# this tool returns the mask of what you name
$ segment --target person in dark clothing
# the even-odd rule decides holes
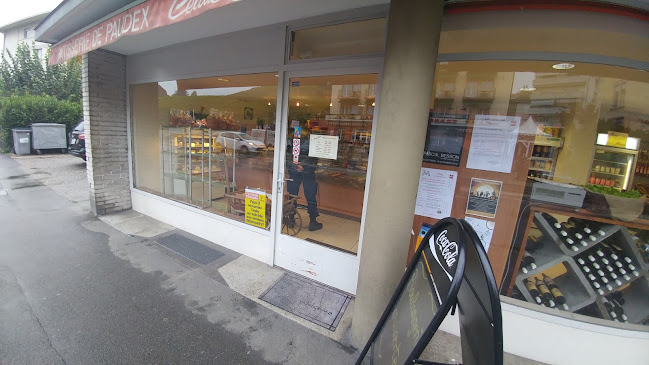
[[[287,147],[287,168],[289,175],[289,179],[287,182],[287,190],[290,195],[297,196],[299,192],[300,185],[302,185],[307,204],[307,211],[310,217],[309,230],[312,231],[322,229],[323,225],[315,219],[319,216],[317,208],[317,202],[316,197],[318,190],[318,185],[315,177],[315,173],[317,166],[318,158],[308,156],[309,145],[309,141],[307,140],[301,144],[300,149],[299,162],[293,162],[292,149],[292,144]]]

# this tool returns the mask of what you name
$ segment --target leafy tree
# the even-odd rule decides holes
[[[50,55],[49,48],[44,62],[39,58],[33,43],[31,47],[22,42],[18,47],[14,55],[7,53],[0,64],[0,95],[7,97],[13,95],[50,95],[59,100],[66,100],[74,102],[81,102],[81,64],[79,56],[65,63],[51,66],[48,63]]]
[[[50,55],[49,49],[44,61],[40,59],[33,43],[31,47],[23,43],[18,46],[14,55],[7,52],[0,63],[0,148],[5,142],[5,148],[12,145],[12,136],[11,129],[18,127],[28,127],[33,123],[47,122],[64,123],[69,130],[82,119],[81,86],[81,58],[77,57],[63,64],[51,66],[48,63]]]

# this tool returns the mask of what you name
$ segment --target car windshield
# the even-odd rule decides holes
[[[83,121],[79,123],[74,129],[76,131],[83,131],[84,129],[84,123]]]

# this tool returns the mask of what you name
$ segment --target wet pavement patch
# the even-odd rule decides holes
[[[329,330],[334,331],[339,323],[351,299],[351,295],[308,279],[291,274],[285,273],[267,290],[260,297],[260,299],[300,317],[323,327]]]
[[[204,265],[210,264],[224,255],[224,253],[204,245],[194,240],[179,234],[171,234],[171,235],[156,239],[156,242],[165,247],[199,264]]]
[[[44,186],[44,184],[40,182],[29,182],[31,183],[21,184],[17,185],[12,188],[13,190],[17,190],[21,189],[39,187]]]

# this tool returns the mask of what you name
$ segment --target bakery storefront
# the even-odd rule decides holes
[[[257,1],[243,0],[164,27],[123,37],[100,48],[124,55],[127,96],[130,196],[133,209],[251,257],[358,295],[356,303],[388,301],[390,288],[370,294],[363,287],[379,287],[387,278],[400,277],[404,265],[387,266],[372,241],[362,239],[377,221],[367,221],[368,199],[381,199],[368,192],[373,183],[385,187],[391,196],[415,197],[411,240],[397,245],[404,258],[412,252],[420,226],[446,216],[466,219],[477,231],[487,249],[503,300],[505,351],[549,363],[644,363],[649,356],[649,207],[645,202],[649,193],[649,11],[608,3],[574,2],[567,6],[536,3],[450,2],[444,12],[427,119],[419,121],[387,121],[396,124],[416,123],[425,134],[413,133],[413,144],[395,143],[377,127],[383,85],[386,37],[390,40],[389,3],[339,2],[293,6],[287,3],[272,11]],[[390,181],[372,181],[372,167],[400,163],[374,157],[396,150],[416,152],[419,174],[406,178],[419,181],[415,192]],[[353,336],[368,335],[380,313],[375,310],[354,310]],[[255,28],[232,23],[244,15],[255,21]],[[458,327],[451,317],[441,329],[458,335]],[[371,279],[358,273],[366,266],[376,267]]]

